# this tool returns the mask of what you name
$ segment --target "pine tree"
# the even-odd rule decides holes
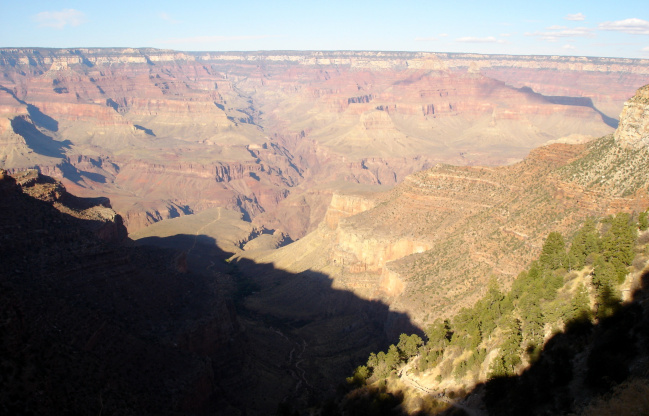
[[[417,335],[413,334],[409,336],[405,334],[401,334],[399,343],[398,343],[397,347],[403,360],[406,360],[414,356],[418,353],[419,347],[423,344],[423,340]]]
[[[567,319],[567,321],[574,322],[588,322],[591,318],[591,314],[590,299],[587,290],[584,285],[580,283],[577,288],[574,296],[571,301]]]
[[[604,235],[601,240],[601,252],[605,261],[614,266],[618,282],[622,282],[627,273],[627,266],[631,265],[635,255],[634,249],[636,237],[635,227],[631,224],[629,214],[625,213],[621,213],[612,219],[610,228]]]
[[[480,320],[479,327],[482,338],[488,337],[496,327],[500,318],[506,311],[505,295],[500,290],[497,280],[493,276],[489,281],[487,293],[484,296],[474,307],[476,314]]]
[[[400,355],[398,350],[396,346],[392,344],[389,347],[387,354],[385,355],[385,359],[386,367],[388,368],[388,372],[396,368],[401,361]]]
[[[590,254],[599,252],[599,235],[596,229],[596,222],[589,218],[573,237],[569,253],[571,269],[577,269],[582,268],[585,264],[586,259]]]
[[[639,213],[638,223],[638,227],[640,231],[644,231],[648,229],[649,227],[649,215],[646,211]]]
[[[592,280],[596,290],[596,299],[597,317],[601,319],[612,315],[618,308],[621,300],[618,292],[615,287],[615,283],[617,279],[617,274],[614,266],[605,260],[601,255],[595,261]]]
[[[470,349],[476,348],[482,340],[482,336],[480,330],[480,321],[475,308],[462,308],[453,319],[453,326],[454,330],[453,339],[453,344],[457,345],[463,348]]]
[[[522,337],[521,324],[519,320],[514,318],[508,322],[507,326],[504,332],[505,340],[501,346],[501,350],[499,355],[493,362],[490,371],[490,377],[504,377],[514,375],[516,368],[521,362],[521,357],[520,359]]]
[[[365,384],[370,375],[370,371],[367,366],[362,365],[356,368],[354,372],[353,376],[346,378],[347,383],[353,385],[357,387],[361,386]]]
[[[378,365],[378,359],[376,354],[372,352],[373,353],[370,353],[367,363],[367,367],[372,368],[370,369],[377,367]]]
[[[521,316],[523,319],[523,335],[525,340],[528,345],[535,346],[539,345],[542,343],[544,335],[544,317],[540,306],[538,300],[533,300],[530,302],[525,304],[521,303],[520,312]]]
[[[425,332],[428,339],[427,345],[432,349],[440,348],[443,349],[450,342],[452,335],[450,323],[447,318],[444,320],[438,319],[427,328]]]
[[[550,232],[543,246],[539,261],[542,268],[552,270],[556,270],[560,268],[568,266],[568,257],[566,253],[564,238],[559,232]]]

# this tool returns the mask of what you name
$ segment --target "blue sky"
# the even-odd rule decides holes
[[[459,52],[649,58],[649,4],[648,0],[598,1],[545,0],[540,2],[496,1],[371,0],[324,1],[254,0],[204,1],[180,0],[82,1],[36,0],[20,1],[0,0],[0,47],[151,47],[191,51],[296,50],[367,50]]]

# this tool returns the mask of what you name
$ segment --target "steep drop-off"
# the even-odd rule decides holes
[[[241,328],[231,303],[212,281],[182,271],[182,265],[173,252],[125,247],[126,229],[105,200],[80,199],[70,194],[58,183],[35,172],[13,178],[0,171],[1,242],[0,309],[3,324],[0,330],[0,363],[4,371],[0,383],[0,407],[5,414],[119,413],[124,414],[202,414],[217,408],[227,409],[241,405],[229,385],[241,382],[240,367],[243,357],[239,350],[242,343]]]
[[[0,231],[0,257],[3,261],[0,270],[0,365],[4,371],[0,383],[0,409],[7,414],[117,413],[122,414],[193,414],[272,415],[282,401],[301,408],[334,395],[338,381],[351,370],[352,365],[371,351],[386,347],[388,338],[398,332],[416,330],[405,315],[390,311],[385,303],[364,301],[348,291],[335,290],[326,274],[311,273],[309,279],[262,264],[241,261],[234,265],[225,260],[234,252],[281,246],[287,236],[254,227],[241,219],[240,213],[219,208],[208,209],[195,215],[164,221],[133,234],[137,241],[128,239],[120,216],[114,213],[107,198],[90,199],[73,196],[58,182],[33,170],[11,176],[0,170]]]

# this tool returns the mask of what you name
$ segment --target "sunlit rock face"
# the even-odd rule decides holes
[[[646,148],[649,144],[649,85],[639,89],[633,97],[625,103],[624,107],[620,116],[620,123],[614,135],[617,142],[625,147],[636,148]]]

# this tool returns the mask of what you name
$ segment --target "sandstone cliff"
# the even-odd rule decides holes
[[[620,124],[616,131],[614,136],[616,141],[624,147],[636,148],[640,148],[649,146],[649,85],[646,85],[638,90],[638,91],[630,100],[626,102],[620,117]]]

